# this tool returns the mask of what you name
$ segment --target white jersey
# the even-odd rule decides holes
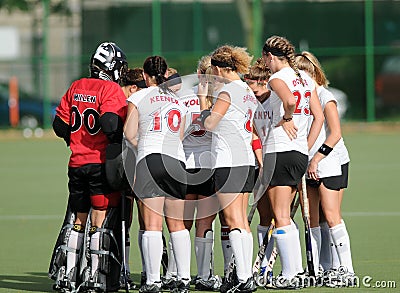
[[[270,118],[269,116],[270,102],[268,97],[266,100],[261,103],[259,102],[256,110],[254,116],[254,126],[261,141],[263,148],[265,147],[267,136],[268,138],[268,133],[270,129]]]
[[[291,151],[297,151],[306,155],[308,155],[307,135],[309,116],[310,116],[309,101],[312,91],[315,87],[315,83],[304,71],[300,71],[300,73],[305,85],[303,86],[292,68],[288,67],[285,67],[271,76],[269,80],[270,81],[277,78],[283,80],[294,95],[296,99],[296,108],[293,114],[293,120],[298,129],[296,138],[291,141],[282,126],[276,127],[276,126],[282,119],[285,113],[282,101],[278,95],[271,88],[271,94],[268,100],[270,101],[270,108],[268,112],[271,125],[266,141],[264,153],[271,153]]]
[[[269,98],[265,99],[261,104],[259,101],[255,112],[253,121],[255,129],[256,129],[257,133],[262,145],[262,148],[264,148],[268,134],[269,128],[268,110],[269,106]],[[256,164],[256,168],[260,167],[256,158],[255,162]]]
[[[336,145],[333,150],[329,154],[329,155],[322,159],[318,164],[317,170],[317,174],[319,178],[324,178],[333,176],[337,176],[341,175],[341,165],[339,153],[336,150]],[[310,150],[309,157],[309,162],[316,153],[320,147],[325,141],[330,134],[330,130],[329,125],[327,120],[325,119],[324,123],[318,136],[314,144]],[[328,91],[324,86],[318,86],[317,91],[318,97],[323,111],[328,102],[333,102],[336,104],[337,102],[332,93]],[[310,125],[313,118],[311,116],[310,121]]]
[[[141,90],[133,94],[128,98],[128,102],[132,103],[137,107],[139,114],[138,139],[138,153],[137,162],[152,153],[164,154],[185,162],[185,157],[181,140],[180,139],[180,128],[181,120],[186,114],[186,108],[179,99],[178,97],[171,93],[165,93],[158,87],[153,86]]]
[[[211,153],[212,133],[202,129],[200,123],[198,123],[196,119],[200,116],[200,107],[199,100],[196,94],[198,88],[195,88],[192,95],[181,96],[181,100],[188,110],[186,117],[186,125],[185,129],[189,131],[186,135],[183,141],[183,146],[186,159],[186,169],[203,168],[212,169],[211,157]]]
[[[227,111],[213,131],[212,134],[212,142],[213,168],[225,167],[255,166],[255,160],[251,144],[252,142],[252,126],[254,113],[257,107],[258,102],[254,94],[245,82],[239,80],[235,80],[223,86],[219,93],[226,92],[230,97],[230,105]]]

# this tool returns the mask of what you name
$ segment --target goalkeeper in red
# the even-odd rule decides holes
[[[120,193],[112,190],[107,182],[105,171],[106,149],[110,143],[122,143],[122,129],[126,115],[126,97],[119,84],[127,69],[127,63],[125,53],[114,43],[106,42],[99,45],[91,58],[90,67],[90,77],[77,80],[70,87],[60,101],[53,124],[53,128],[57,136],[63,138],[72,151],[68,165],[69,191],[68,205],[64,222],[54,249],[49,270],[49,277],[55,281],[53,289],[63,292],[86,291],[107,292],[119,289],[120,265],[121,256],[118,244],[121,243],[120,214],[118,207],[120,199]]]

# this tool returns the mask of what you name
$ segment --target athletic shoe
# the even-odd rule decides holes
[[[240,283],[239,284],[237,290],[240,293],[250,293],[256,291],[257,289],[256,285],[253,278],[251,277],[249,278],[248,278],[246,282]]]
[[[175,287],[170,291],[173,293],[189,293],[190,287],[190,280],[188,279],[184,279],[175,281],[174,282]]]
[[[357,285],[358,280],[357,276],[353,273],[348,272],[347,268],[346,268],[342,266],[337,269],[332,269],[324,272],[323,280],[325,286],[333,288],[349,287],[353,287]]]
[[[291,279],[288,279],[284,277],[280,274],[275,279],[273,284],[275,289],[285,289],[289,290],[296,289],[300,289],[305,287],[304,282],[305,284],[305,274],[303,273],[299,273]]]
[[[163,290],[171,290],[175,288],[176,286],[176,281],[177,281],[175,276],[173,277],[168,278],[164,277],[161,277],[162,287]]]
[[[156,282],[152,284],[145,284],[139,289],[139,293],[157,293],[161,291],[161,282]]]
[[[222,281],[219,276],[213,276],[208,279],[209,280],[204,280],[200,278],[197,278],[195,282],[195,290],[198,291],[219,291],[222,283]]]

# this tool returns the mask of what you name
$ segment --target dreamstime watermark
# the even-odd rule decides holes
[[[361,280],[361,285],[366,288],[382,288],[380,289],[389,288],[397,288],[397,282],[394,280],[374,280],[374,278],[370,276],[366,275],[368,276],[364,276]]]
[[[255,277],[255,281],[258,286],[265,287],[289,287],[293,288],[316,287],[320,287],[324,286],[329,287],[344,287],[365,288],[388,289],[393,289],[397,288],[397,282],[394,280],[381,280],[375,279],[371,276],[367,275],[366,276],[346,275],[328,275],[316,277],[307,275],[297,276],[293,279],[289,280],[282,276],[274,276],[270,273],[268,274],[260,275]]]

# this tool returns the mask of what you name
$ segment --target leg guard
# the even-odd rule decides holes
[[[49,278],[56,281],[54,285],[54,290],[59,290],[66,289],[71,291],[75,289],[80,282],[77,270],[81,257],[81,252],[83,233],[83,228],[79,225],[74,225],[76,214],[72,212],[68,204],[64,221],[56,242],[52,255],[48,273]],[[70,236],[72,232],[73,236]]]
[[[86,251],[85,256],[87,264],[82,271],[82,275],[83,283],[81,287],[82,290],[93,290],[97,292],[108,292],[117,291],[120,287],[120,276],[122,259],[121,242],[122,236],[120,208],[110,208],[101,228],[92,227],[89,232],[85,237],[87,238],[86,245]],[[90,243],[93,241],[92,236],[96,234],[96,243]]]

